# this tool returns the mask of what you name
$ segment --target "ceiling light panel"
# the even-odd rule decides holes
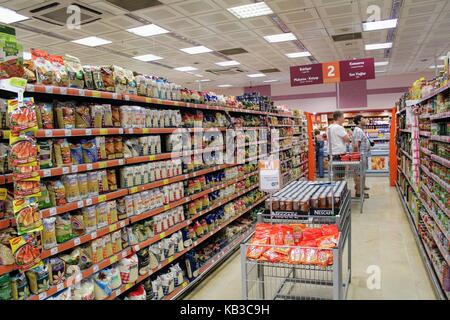
[[[201,80],[196,80],[196,82],[209,82],[212,80],[208,79],[199,79]]]
[[[154,24],[150,24],[142,26],[134,28],[128,29],[127,30],[127,31],[140,36],[146,37],[158,35],[163,34],[170,33],[170,31],[158,26]]]
[[[379,62],[375,62],[375,65],[376,67],[381,66],[385,66],[389,64],[389,62],[387,61],[381,61]]]
[[[198,70],[197,68],[189,66],[185,66],[187,67],[180,67],[174,68],[174,70],[184,72],[186,72]]]
[[[311,53],[306,51],[307,52],[299,52],[287,53],[286,56],[290,58],[297,58],[310,57],[311,55]]]
[[[189,54],[198,54],[211,52],[214,51],[204,46],[196,46],[194,47],[185,48],[179,49],[182,51]]]
[[[71,42],[88,46],[92,47],[99,46],[107,44],[112,43],[111,41],[101,38],[93,36],[89,37],[76,40],[71,41]]]
[[[270,83],[277,82],[280,80],[271,79],[273,80],[268,80],[262,81],[265,83]]]
[[[264,36],[264,39],[270,43],[275,43],[289,41],[297,40],[296,36],[292,33],[282,33],[280,34],[271,35],[267,36]]]
[[[151,54],[145,54],[147,55],[142,55],[133,57],[134,59],[146,62],[159,60],[163,59],[162,57]]]
[[[392,48],[392,43],[387,43],[371,44],[365,45],[365,50],[367,51],[383,49],[387,49]]]
[[[229,60],[231,61],[225,61],[214,63],[217,65],[226,67],[224,66],[231,66],[240,65],[240,63],[234,60]]]
[[[443,68],[446,66],[444,65],[436,65],[438,66],[433,65],[433,66],[428,67],[431,69],[434,69],[439,68],[437,69]]]
[[[256,3],[228,8],[227,10],[234,15],[240,19],[242,19],[260,16],[273,14],[273,12],[269,6],[264,2],[260,2]]]
[[[257,74],[250,74],[246,76],[252,78],[265,77],[265,74],[259,73],[255,73]]]
[[[28,17],[17,13],[14,11],[7,8],[1,7],[0,8],[0,22],[2,23],[9,24],[25,20],[29,19]]]
[[[221,84],[223,85],[218,85],[218,87],[223,88],[232,87],[232,85],[228,84]]]
[[[397,26],[398,20],[399,19],[392,19],[388,20],[384,20],[371,22],[367,22],[363,23],[363,31],[371,31],[387,29],[395,28]]]

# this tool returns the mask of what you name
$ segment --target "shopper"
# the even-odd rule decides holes
[[[345,120],[343,113],[340,111],[335,111],[333,114],[333,124],[330,125],[328,129],[329,131],[329,143],[330,147],[328,151],[333,161],[341,161],[341,155],[344,155],[346,152],[346,144],[350,143],[350,139],[344,127],[342,126]],[[334,166],[333,170],[336,180],[343,180],[345,173],[345,166]]]
[[[363,130],[363,127],[367,125],[367,120],[361,115],[356,115],[353,120],[356,126],[353,131],[352,139],[353,145],[353,152],[361,152],[361,158],[363,162],[363,166],[366,167],[368,162],[368,155],[370,150],[370,146],[371,142],[370,141]],[[361,195],[360,185],[362,176],[355,174],[354,180],[355,184],[355,191],[356,197],[360,197]],[[369,198],[369,194],[365,193],[364,196],[365,198]],[[365,186],[364,190],[369,190]]]
[[[314,133],[315,133],[315,149],[316,161],[318,170],[319,178],[324,178],[324,141],[322,135],[320,134],[320,130],[316,129]]]

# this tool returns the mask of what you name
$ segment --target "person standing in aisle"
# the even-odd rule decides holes
[[[321,135],[319,130],[316,129],[314,133],[315,133],[315,147],[316,161],[318,169],[319,178],[324,178],[324,141]]]
[[[344,155],[346,152],[346,144],[350,143],[350,139],[343,125],[345,119],[343,113],[340,111],[335,111],[333,114],[333,118],[334,122],[328,127],[329,133],[329,140],[330,150],[328,150],[333,161],[341,161],[341,155]],[[334,168],[336,180],[343,180],[345,176],[345,166],[335,166]]]
[[[356,115],[353,120],[356,126],[353,131],[352,142],[353,140],[353,152],[360,152],[363,162],[363,166],[367,166],[368,160],[368,156],[370,149],[371,143],[362,128],[367,125],[367,120],[361,115]],[[356,174],[354,178],[355,185],[355,189],[356,197],[360,197],[361,195],[360,185],[361,181],[361,176]],[[369,198],[369,194],[365,193],[364,196],[366,199]],[[370,189],[365,187],[364,187],[365,192]]]

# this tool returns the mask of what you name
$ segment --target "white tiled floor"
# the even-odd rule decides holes
[[[368,182],[370,197],[365,203],[363,215],[359,213],[358,205],[353,205],[352,222],[352,282],[349,288],[348,299],[436,299],[431,283],[422,261],[406,216],[395,188],[389,187],[388,178],[382,177],[369,177]],[[186,299],[197,300],[211,300],[220,299],[224,300],[241,299],[241,280],[240,257],[238,252],[204,280]],[[370,265],[379,266],[381,271],[381,289],[368,290],[366,283],[369,275],[366,271]]]

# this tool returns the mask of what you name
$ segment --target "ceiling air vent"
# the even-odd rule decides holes
[[[54,25],[63,26],[67,24],[68,18],[72,15],[72,11],[66,9],[71,5],[77,5],[80,9],[80,23],[81,25],[89,23],[98,20],[102,18],[106,18],[112,16],[109,13],[101,12],[90,7],[88,5],[76,3],[72,1],[65,0],[61,0],[57,2],[53,2],[49,4],[41,5],[34,6],[25,10],[19,11],[25,15],[31,16],[35,19],[43,21]]]
[[[135,0],[131,1],[117,0],[105,0],[108,2],[119,7],[124,9],[128,11],[134,11],[148,8],[160,5],[162,4],[160,1],[156,0]]]
[[[345,41],[362,39],[362,35],[359,31],[359,33],[350,33],[346,34],[334,35],[332,37],[335,42]]]
[[[226,49],[218,51],[218,52],[223,54],[226,55],[233,55],[247,53],[249,52],[242,48],[233,48],[231,49]]]
[[[237,75],[245,72],[247,72],[237,67],[230,67],[232,68],[222,69],[208,69],[204,71],[211,73],[215,75]]]
[[[280,72],[280,70],[276,68],[269,68],[271,69],[267,69],[259,70],[260,72],[265,74],[268,73],[273,73]]]

